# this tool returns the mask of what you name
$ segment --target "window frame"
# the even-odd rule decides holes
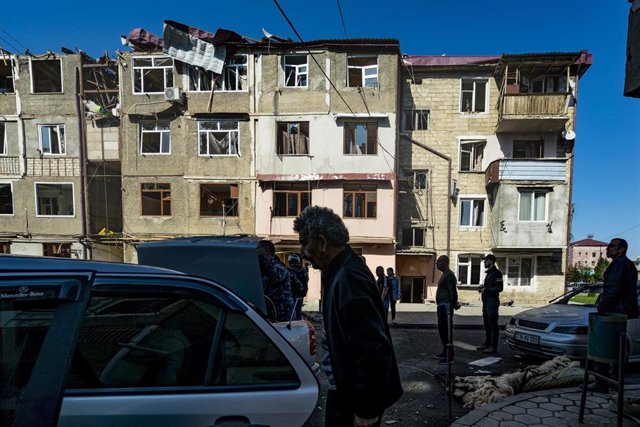
[[[34,190],[36,217],[64,218],[73,218],[76,216],[75,195],[75,186],[73,182],[46,182],[38,181],[34,183]],[[44,214],[40,214],[39,204],[38,189],[38,185],[60,185],[58,186],[67,185],[71,185],[71,198],[72,202],[73,214],[62,215]]]
[[[283,79],[283,87],[288,88],[309,88],[309,55],[305,53],[292,53],[282,55],[282,68],[284,72]],[[287,64],[287,57],[305,57],[306,60],[304,64]],[[288,68],[293,68],[294,76],[293,85],[287,84]],[[303,85],[298,84],[298,79],[304,75],[305,80],[305,84]],[[307,69],[303,73],[299,70],[303,67]]]
[[[379,127],[377,122],[365,121],[345,121],[343,124],[343,155],[350,156],[378,156],[378,129]],[[352,152],[351,148],[355,148],[359,147],[357,140],[357,131],[359,126],[365,126],[365,149],[363,153]],[[375,129],[375,138],[369,136],[370,127]],[[368,153],[369,149],[370,139],[372,139],[373,147],[373,153]],[[351,135],[353,138],[353,144],[348,142]]]
[[[525,188],[518,188],[518,222],[522,222],[531,223],[535,222],[538,223],[543,223],[548,221],[548,215],[549,199],[548,195],[551,191],[547,189],[533,188],[529,189]],[[529,219],[521,219],[521,210],[522,198],[524,194],[530,194],[531,199],[530,204],[531,208],[529,212]],[[534,219],[536,212],[536,194],[544,194],[544,219]]]
[[[505,258],[505,285],[511,288],[516,289],[534,289],[535,285],[535,281],[537,264],[537,257],[533,255],[522,255],[510,256],[508,254]],[[522,259],[531,259],[531,276],[529,284],[521,285],[522,277]],[[510,274],[510,269],[512,266],[511,259],[518,259],[518,271],[517,284],[512,286],[509,274]]]
[[[0,156],[7,156],[8,154],[8,145],[7,130],[6,121],[0,121]]]
[[[7,61],[6,66],[3,61],[0,63],[0,67],[7,67],[10,72],[10,79],[8,75],[3,76],[6,82],[10,81],[10,86],[3,82],[2,90],[0,90],[0,94],[15,94],[15,87],[14,64],[14,60],[11,56]],[[3,77],[0,75],[0,79]]]
[[[199,183],[199,209],[198,213],[200,218],[239,218],[239,193],[240,189],[239,184],[235,183],[226,183],[210,182],[208,183]],[[234,214],[226,214],[224,208],[222,214],[223,215],[207,215],[203,214],[202,204],[203,200],[203,186],[224,186],[228,187],[229,193],[228,199],[235,200],[235,204],[229,209],[233,209]],[[233,192],[232,187],[236,186],[236,198],[233,197]],[[225,206],[223,200],[222,206]]]
[[[142,217],[173,217],[172,188],[172,184],[169,182],[140,182],[140,205],[141,209],[140,211]],[[144,192],[160,193],[160,214],[145,214],[144,211],[143,194]],[[162,194],[168,192],[169,212],[168,216],[164,214],[164,204],[166,195]],[[142,187],[145,185],[149,185],[152,184],[157,188],[146,190]],[[167,189],[158,189],[157,186],[159,185],[167,185],[170,187]]]
[[[484,154],[486,149],[487,141],[485,138],[480,138],[467,137],[463,138],[459,138],[459,148],[458,152],[459,156],[458,163],[458,172],[466,172],[485,173],[482,167],[482,163],[484,160]],[[462,169],[463,165],[462,159],[463,157],[463,145],[472,145],[472,147],[469,156],[469,169]],[[478,159],[476,158],[478,153],[476,151],[478,147],[482,147],[482,156],[479,165],[479,169],[472,168],[472,160],[475,159],[474,164]]]
[[[366,54],[346,54],[346,87],[358,88],[358,87],[375,89],[379,87],[379,60],[378,55]],[[375,58],[376,65],[349,65],[349,59],[353,59],[360,58]],[[352,85],[349,76],[349,70],[360,69],[360,81],[361,85]],[[366,79],[374,78],[373,75],[366,76],[366,70],[375,69],[375,82],[371,85],[366,84]]]
[[[305,207],[312,206],[312,190],[309,183],[296,182],[294,183],[274,183],[272,201],[273,204],[272,217],[283,218],[290,218],[298,216]],[[276,207],[276,198],[278,194],[285,194],[285,205],[284,209],[285,215],[278,215]],[[296,195],[296,214],[292,215],[289,215],[289,195],[294,194]],[[308,202],[307,206],[302,207],[303,204],[302,199],[302,194],[308,194]],[[302,189],[303,186],[307,188]]]
[[[284,156],[310,156],[310,121],[278,121],[276,124],[276,154]],[[301,136],[305,136],[304,131],[306,127],[306,151],[297,153],[287,152],[284,151],[285,146],[291,147],[291,142],[290,137],[293,135],[290,133],[291,127],[297,125],[298,132],[297,138],[293,138],[298,140],[293,142],[293,145],[299,148],[304,146],[301,140]],[[284,138],[284,131],[289,137],[287,140],[288,144],[285,143]],[[287,127],[285,131],[282,130],[283,127]],[[305,151],[305,150],[298,150],[301,151]]]
[[[230,120],[222,119],[220,120],[212,119],[206,120],[197,120],[197,148],[199,157],[241,157],[240,136],[240,125],[238,120]],[[210,152],[209,134],[216,132],[227,132],[230,143],[226,154],[218,154]],[[202,134],[207,134],[207,153],[203,154],[201,151],[201,143],[200,139]],[[216,123],[217,129],[201,129],[201,123]],[[235,123],[236,129],[222,129],[221,123],[228,123],[232,124]],[[237,152],[233,153],[230,152],[233,145],[231,136],[232,133],[235,133],[236,148]]]
[[[401,246],[410,247],[418,247],[420,248],[425,247],[426,239],[426,229],[423,227],[418,227],[410,226],[408,227],[403,227],[401,230],[402,235]],[[422,232],[422,244],[416,244],[416,231]],[[407,245],[407,239],[405,236],[406,233],[411,233],[410,238],[411,244]]]
[[[489,98],[489,89],[490,91],[489,83],[490,79],[486,77],[462,77],[460,80],[459,109],[460,114],[488,114]],[[476,111],[476,92],[477,94],[476,86],[477,82],[484,82],[485,86],[485,90],[484,111]],[[467,111],[462,108],[464,108],[463,101],[463,94],[466,92],[471,92],[462,88],[465,81],[473,81],[473,88],[471,91],[472,95],[471,110]]]
[[[374,190],[370,185],[345,185],[343,188],[343,218],[348,219],[364,219],[366,220],[377,219],[378,208],[377,207],[377,200],[378,196],[377,191],[377,186]],[[355,207],[356,205],[356,195],[363,194],[364,196],[364,212],[363,216],[357,216]],[[346,198],[348,194],[351,194],[352,200],[352,214],[348,216],[346,210]],[[369,214],[369,197],[373,195],[375,198],[375,215],[371,216]],[[367,189],[362,189],[364,187]]]
[[[403,130],[408,131],[423,131],[430,130],[430,110],[421,108],[419,109],[404,110],[403,119]],[[423,123],[426,125],[423,127],[416,127],[415,125],[419,123]],[[426,119],[423,117],[426,111]],[[424,120],[418,120],[419,116]]]
[[[486,216],[487,214],[486,209],[487,205],[486,203],[487,199],[486,196],[476,195],[466,195],[459,197],[459,206],[458,224],[459,228],[466,229],[483,229],[486,225]],[[477,203],[475,202],[482,202],[482,218],[481,225],[472,225],[474,205]],[[462,207],[464,202],[468,202],[471,201],[471,209],[469,210],[470,214],[469,223],[471,225],[462,225],[462,219],[463,209]]]
[[[463,254],[458,254],[457,259],[456,271],[458,280],[458,283],[462,286],[476,288],[483,284],[483,280],[485,275],[482,260],[483,254],[471,253],[467,253]],[[479,271],[479,283],[471,283],[473,274],[474,261],[477,261],[477,267]],[[467,267],[467,274],[465,280],[468,282],[464,283],[461,279],[462,275],[460,269],[463,265]],[[465,262],[461,261],[462,258],[466,258],[469,259]]]
[[[156,121],[150,120],[145,120],[140,122],[140,141],[139,154],[144,156],[151,155],[149,156],[162,155],[171,155],[172,146],[171,135],[171,121],[160,120]],[[159,148],[159,152],[144,152],[143,150],[145,145],[144,142],[144,134],[152,134],[156,133],[160,135]],[[169,137],[168,148],[168,152],[162,152],[162,137],[164,133],[168,133]],[[145,130],[143,126],[147,124],[154,124],[154,130]],[[157,129],[158,125],[166,124],[169,129]]]
[[[38,127],[39,145],[39,149],[43,156],[66,156],[66,139],[65,124],[39,124]],[[57,130],[58,134],[58,149],[61,151],[58,153],[52,153],[51,150],[53,147],[51,135],[51,130],[49,130],[49,139],[50,143],[49,152],[45,152],[43,145],[43,133],[44,128],[53,128],[54,126]],[[60,145],[61,139],[62,141],[62,145]],[[62,138],[59,136],[62,135]]]
[[[225,63],[223,70],[218,79],[214,79],[214,73],[201,67],[193,66],[185,63],[187,77],[188,81],[187,87],[189,92],[211,92],[211,89],[202,88],[202,77],[211,77],[210,81],[214,82],[213,83],[214,92],[248,92],[249,72],[249,63],[248,54],[236,54]],[[236,87],[240,87],[240,83],[244,75],[245,89],[238,89],[234,90],[226,88],[227,77],[228,73],[234,73],[236,83]],[[231,63],[236,57],[244,57],[245,61],[244,64],[239,64]],[[198,81],[194,82],[192,73],[197,73]],[[244,67],[244,74],[239,74],[237,70]],[[192,89],[193,82],[195,89]]]
[[[131,56],[131,67],[132,89],[132,93],[135,95],[164,94],[165,89],[174,85],[175,81],[175,77],[174,73],[175,63],[172,57],[168,56],[160,56],[140,55],[140,56]],[[144,92],[144,72],[141,72],[140,79],[140,91],[136,91],[136,70],[157,70],[162,68],[163,72],[163,90],[159,92]],[[151,59],[152,65],[150,66],[136,66],[135,63],[137,59]],[[155,65],[156,60],[167,60],[171,60],[171,66],[163,65]],[[167,85],[169,81],[171,81],[171,85]]]
[[[515,139],[512,142],[512,153],[511,157],[514,159],[541,159],[545,157],[544,154],[545,143],[544,139],[531,140]],[[534,151],[537,151],[537,155],[521,157],[520,156],[516,157],[515,152],[516,154],[516,143],[523,144],[530,144],[534,146]]]
[[[15,216],[15,198],[13,185],[13,181],[0,181],[0,185],[8,185],[10,190],[11,196],[11,213],[3,213],[0,209],[0,216]]]
[[[63,71],[62,58],[46,59],[36,59],[29,57],[29,66],[30,84],[31,94],[64,94],[64,75]],[[33,61],[58,61],[60,70],[60,91],[51,92],[47,91],[43,92],[38,91],[38,92],[35,91],[33,65]],[[15,78],[14,80],[14,94],[15,92]]]

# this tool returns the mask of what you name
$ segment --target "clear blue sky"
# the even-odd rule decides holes
[[[607,240],[615,236],[626,238],[630,243],[629,257],[640,256],[640,99],[622,97],[626,53],[626,38],[629,3],[625,0],[606,2],[591,0],[539,0],[535,2],[521,2],[512,0],[439,2],[410,0],[341,0],[348,37],[386,37],[399,39],[403,53],[416,54],[482,55],[487,54],[589,50],[594,55],[594,64],[579,84],[574,195],[575,213],[573,236],[576,241],[594,233],[598,240]],[[121,49],[119,36],[138,26],[161,36],[163,20],[170,19],[214,32],[219,27],[231,29],[250,37],[259,38],[263,27],[272,33],[285,37],[296,37],[271,0],[220,1],[187,3],[165,1],[110,3],[33,1],[7,2],[3,9],[5,19],[0,24],[0,46],[8,50],[23,52],[27,46],[33,54],[39,54],[49,50],[60,52],[61,47],[78,48],[94,56]],[[281,4],[305,40],[324,38],[341,38],[345,36],[336,0],[280,0]]]

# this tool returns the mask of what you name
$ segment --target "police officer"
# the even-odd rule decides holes
[[[485,342],[476,349],[487,354],[496,354],[498,345],[499,335],[499,327],[498,323],[499,313],[499,294],[503,289],[503,283],[502,272],[495,267],[496,257],[492,254],[488,254],[483,259],[486,270],[484,282],[478,290],[481,294],[483,306],[482,310],[484,326],[486,335]]]

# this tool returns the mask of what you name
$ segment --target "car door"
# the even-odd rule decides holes
[[[4,270],[0,276],[0,426],[54,426],[57,422],[64,389],[65,378],[74,352],[74,344],[83,312],[87,305],[92,273],[16,273]]]
[[[252,309],[220,288],[196,279],[152,277],[138,278],[112,276],[96,279],[89,304],[78,334],[77,349],[69,376],[59,426],[187,426],[191,427],[225,425],[242,426],[301,426],[315,408],[318,395],[318,382],[305,362],[276,330]]]

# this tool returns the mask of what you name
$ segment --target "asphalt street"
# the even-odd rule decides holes
[[[448,403],[444,385],[446,381],[447,365],[440,365],[433,355],[442,351],[437,328],[395,327],[391,331],[405,394],[396,404],[385,412],[382,425],[413,426],[449,426]],[[452,365],[452,376],[481,375],[495,375],[516,370],[540,361],[532,358],[521,358],[514,355],[502,340],[497,357],[501,357],[501,361],[481,369],[468,363],[488,356],[474,349],[484,340],[484,330],[462,329],[455,329],[454,336],[455,361]],[[320,381],[322,388],[318,406],[304,427],[317,427],[324,426],[324,394],[326,390],[326,379],[320,373]],[[452,421],[470,411],[459,402],[454,400],[451,405],[452,409]],[[316,325],[317,332],[321,333],[320,326]]]

